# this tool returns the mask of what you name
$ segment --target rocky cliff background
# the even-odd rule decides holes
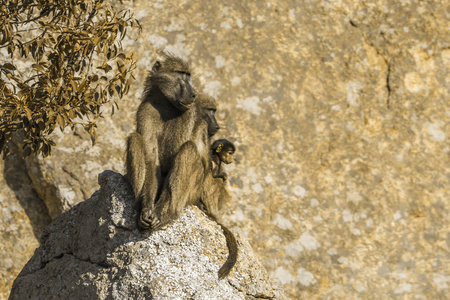
[[[449,5],[444,1],[325,1],[138,1],[124,1],[124,5],[135,12],[143,27],[142,35],[130,35],[124,45],[128,51],[135,51],[140,62],[133,88],[112,118],[107,113],[99,126],[99,142],[93,147],[83,131],[56,133],[57,146],[51,158],[22,161],[15,155],[0,163],[3,173],[0,177],[0,296],[7,298],[13,280],[33,253],[43,228],[52,218],[90,196],[98,187],[96,178],[99,172],[109,169],[123,173],[124,139],[134,127],[134,113],[140,101],[143,78],[155,59],[158,49],[164,49],[189,59],[195,68],[196,83],[219,100],[218,119],[223,128],[216,137],[233,140],[238,147],[235,164],[227,166],[234,199],[225,210],[226,224],[247,238],[271,276],[283,284],[286,294],[294,298],[361,298],[365,299],[402,298],[444,299],[450,292],[450,219],[449,210],[450,146],[449,141],[450,119],[450,54]]]

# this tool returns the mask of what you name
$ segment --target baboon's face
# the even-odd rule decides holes
[[[211,97],[201,93],[196,102],[197,111],[200,118],[202,122],[206,122],[208,136],[211,137],[216,134],[220,127],[217,122],[215,115],[216,109],[216,101]]]
[[[181,111],[185,111],[191,108],[196,98],[196,94],[194,88],[193,88],[190,74],[182,71],[174,71],[176,72],[159,73],[157,81],[161,91],[176,108]]]
[[[208,136],[211,137],[216,134],[220,127],[217,122],[215,115],[216,109],[215,107],[206,107],[204,110],[203,118],[205,119],[208,125]]]
[[[232,163],[233,161],[233,157],[234,151],[230,148],[226,148],[222,150],[219,155],[220,155],[220,159],[223,163],[228,164]]]

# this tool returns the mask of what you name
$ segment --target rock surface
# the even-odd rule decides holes
[[[73,133],[68,127],[64,132],[56,131],[52,136],[53,140],[59,145],[49,159],[45,159],[41,156],[25,158],[28,174],[32,181],[37,193],[44,201],[51,217],[55,218],[78,203],[87,199],[98,189],[97,178],[98,174],[107,169],[123,172],[124,133],[117,129],[110,118],[99,121],[102,132],[111,131],[101,137],[94,147],[90,140],[90,136],[83,129],[77,128]]]
[[[142,23],[143,31],[140,36],[131,36],[124,44],[126,51],[135,51],[139,61],[136,80],[127,98],[119,104],[121,109],[110,119],[107,113],[99,125],[99,143],[91,148],[89,137],[66,132],[56,137],[58,145],[50,159],[38,161],[40,172],[27,168],[37,190],[52,212],[52,204],[62,211],[87,198],[98,188],[95,179],[98,173],[106,169],[122,172],[124,139],[133,128],[134,114],[140,100],[143,78],[155,59],[158,47],[189,58],[195,68],[196,80],[204,86],[203,90],[219,98],[218,116],[222,129],[216,138],[228,138],[237,144],[236,163],[226,166],[236,200],[229,204],[224,217],[227,223],[242,230],[270,275],[282,283],[287,294],[293,298],[410,298],[441,299],[450,293],[450,224],[449,220],[450,152],[449,140],[450,124],[450,34],[448,26],[448,1],[389,0],[385,1],[320,0],[304,1],[283,0],[253,1],[137,1],[122,1],[134,11]],[[30,244],[35,245],[35,236],[29,232]],[[1,253],[14,252],[12,244]],[[6,229],[10,218],[1,219]],[[12,230],[9,234],[25,234]]]
[[[219,226],[210,220],[197,208],[189,207],[175,223],[154,234],[142,233],[137,229],[134,198],[126,180],[122,175],[111,171],[106,171],[99,175],[100,190],[89,199],[79,204],[53,221],[46,229],[41,239],[41,245],[16,279],[9,299],[153,299],[285,299],[281,291],[273,286],[264,268],[258,261],[249,244],[239,237],[240,253],[236,267],[229,276],[223,280],[218,280],[217,271],[226,259],[228,252],[224,237]]]

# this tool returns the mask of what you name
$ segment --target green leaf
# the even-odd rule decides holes
[[[62,116],[58,114],[56,120],[56,121],[59,125],[62,132],[65,127],[65,122],[63,117],[60,117]]]
[[[92,145],[95,145],[98,138],[96,130],[95,131],[94,127],[91,127],[91,129],[89,131],[91,137]]]
[[[30,120],[31,122],[32,118],[32,114],[31,110],[27,107],[24,107],[28,120]]]
[[[0,138],[0,151],[2,151],[6,143],[6,139],[3,133],[2,135],[1,133]]]
[[[30,155],[32,151],[32,150],[29,146],[25,148],[23,152],[23,158],[25,158],[29,156],[30,156]]]
[[[10,70],[16,70],[16,67],[10,63],[6,63],[2,65],[4,66],[3,67]]]
[[[32,64],[32,68],[37,69],[35,70],[45,72],[45,69],[42,65],[38,64]]]
[[[112,67],[111,66],[107,64],[104,69],[105,73],[108,73],[111,69],[112,71]]]
[[[115,92],[114,93],[114,89],[111,84],[108,89],[108,92],[111,97],[113,96]]]
[[[44,142],[42,146],[42,154],[44,158],[48,156],[49,154],[50,146]]]
[[[118,85],[116,85],[115,88],[116,91],[119,96],[122,97],[123,95],[122,94],[121,87]]]

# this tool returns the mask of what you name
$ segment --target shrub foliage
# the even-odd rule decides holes
[[[73,128],[80,123],[91,136],[94,144],[96,139],[96,120],[101,117],[104,104],[112,105],[112,113],[119,99],[128,92],[133,70],[137,67],[132,53],[126,54],[122,52],[122,42],[129,29],[141,27],[130,11],[125,10],[117,11],[110,5],[101,0],[0,0],[0,51],[9,58],[7,62],[0,63],[0,152],[5,158],[9,153],[13,135],[17,131],[22,132],[23,142],[23,156],[40,153],[45,157],[51,154],[51,148],[56,145],[48,136],[58,127],[62,130],[67,127]]]

